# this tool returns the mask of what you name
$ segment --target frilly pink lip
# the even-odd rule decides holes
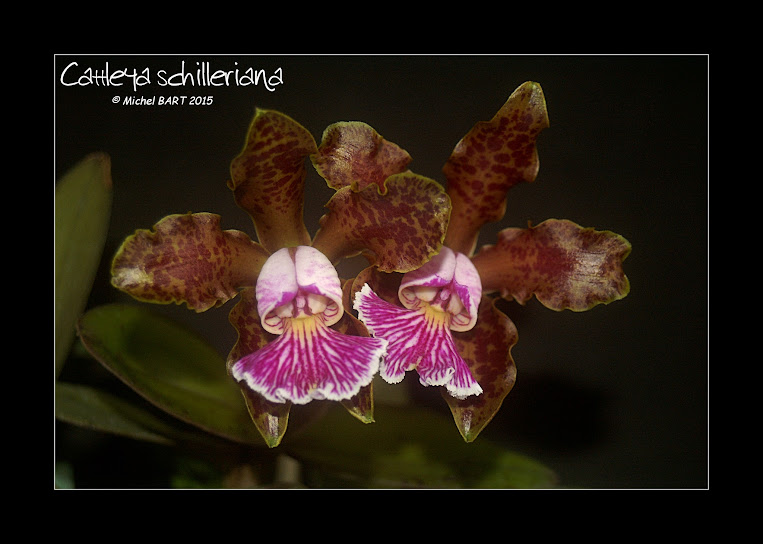
[[[482,389],[473,376],[467,364],[459,354],[453,340],[446,312],[435,310],[424,305],[414,309],[406,309],[383,300],[374,293],[368,284],[364,284],[361,290],[356,293],[354,303],[359,318],[375,338],[387,340],[388,344],[380,368],[380,375],[388,383],[400,383],[407,372],[416,368],[421,383],[426,386],[444,386],[450,395],[459,399],[482,394]]]
[[[400,301],[406,308],[415,309],[423,302],[436,303],[436,296],[442,299],[441,306],[452,315],[450,329],[457,331],[468,331],[476,324],[482,289],[480,277],[476,269],[468,257],[443,246],[440,252],[420,268],[404,275],[398,291]],[[458,298],[453,298],[454,293]]]
[[[302,315],[321,315],[325,325],[329,326],[339,321],[343,315],[342,294],[341,284],[333,264],[318,250],[308,246],[283,248],[273,253],[263,266],[256,285],[256,294],[258,310],[263,328],[274,334],[282,334],[284,330],[283,319]]]
[[[455,345],[451,331],[468,331],[476,325],[482,290],[480,275],[468,257],[443,246],[440,252],[422,267],[403,276],[397,293],[403,307],[384,301],[366,284],[355,294],[354,309],[373,336],[388,341],[387,351],[380,367],[380,376],[389,383],[399,383],[408,371],[416,369],[422,384],[430,386],[444,386],[450,395],[459,399],[482,394],[482,389]]]
[[[343,334],[326,326],[321,320],[309,318],[286,320],[285,332],[261,349],[242,358],[231,367],[231,374],[238,381],[244,381],[249,388],[275,403],[292,402],[296,404],[304,404],[314,400],[327,400],[340,401],[349,399],[358,394],[361,388],[371,383],[374,375],[378,372],[380,361],[385,354],[387,342],[381,339]]]
[[[347,400],[358,394],[361,388],[370,384],[386,351],[387,340],[344,334],[332,329],[330,325],[337,323],[343,317],[342,290],[336,270],[327,257],[313,247],[299,246],[277,250],[263,265],[256,287],[257,304],[263,329],[279,336],[260,349],[241,358],[231,366],[231,375],[271,402],[304,404],[314,400],[327,399],[337,401]]]

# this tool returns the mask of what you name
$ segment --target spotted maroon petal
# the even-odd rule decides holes
[[[310,244],[310,237],[303,220],[304,186],[306,171],[305,163],[307,158],[318,149],[313,137],[305,128],[287,116],[275,111],[258,109],[250,125],[245,145],[242,151],[231,163],[231,180],[227,185],[233,190],[236,203],[252,217],[260,243],[271,253],[283,247]]]
[[[485,247],[472,259],[482,278],[483,288],[486,292],[499,292],[504,298],[524,304],[534,295],[545,307],[555,310],[585,311],[598,304],[606,304],[625,297],[630,289],[628,278],[623,271],[623,262],[632,249],[630,243],[621,236],[612,232],[584,228],[570,221],[551,219],[528,229],[511,228],[500,231],[496,245]]]
[[[477,123],[471,130],[456,146],[443,169],[447,181],[448,193],[452,201],[452,212],[445,245],[470,257],[475,248],[479,229],[486,223],[500,220],[505,212],[507,191],[517,183],[533,181],[537,175],[539,166],[536,144],[536,139],[541,130],[549,125],[544,95],[539,84],[532,82],[526,82],[513,92],[505,104],[490,121]]]
[[[327,182],[333,188],[352,187],[360,190],[373,183],[383,190],[385,180],[391,175],[403,172],[412,159],[407,152],[395,144],[386,140],[367,124],[359,122],[338,122],[325,129],[317,154],[311,157],[315,169]]]
[[[454,332],[453,337],[458,351],[466,362],[474,377],[482,387],[483,393],[478,396],[472,396],[459,400],[447,394],[442,394],[450,408],[459,431],[467,442],[472,442],[487,425],[499,410],[505,398],[512,389],[516,379],[516,368],[510,351],[517,341],[517,329],[509,318],[494,306],[494,301],[484,295],[479,307],[479,315],[476,326],[468,332]]]
[[[440,249],[447,225],[450,209],[449,199],[440,184],[428,178],[408,172],[387,177],[383,192],[374,184],[360,191],[354,191],[350,186],[339,189],[326,205],[330,212],[321,219],[321,226],[312,244],[334,262],[367,250],[373,254],[376,266],[381,270],[406,272],[419,267]]]
[[[206,213],[167,216],[154,225],[153,230],[139,230],[125,240],[115,255],[112,265],[112,285],[141,301],[159,303],[186,303],[189,308],[200,312],[223,304],[238,294],[238,289],[255,283],[257,275],[268,256],[264,249],[241,231],[220,229],[220,216]]]
[[[467,365],[456,349],[450,329],[450,319],[446,313],[427,306],[412,310],[388,303],[377,296],[367,284],[356,294],[354,306],[360,319],[374,336],[388,341],[387,352],[380,369],[380,376],[389,383],[400,383],[408,371],[416,370],[423,386],[444,386],[451,396],[461,398],[479,394],[483,391],[473,377]]]

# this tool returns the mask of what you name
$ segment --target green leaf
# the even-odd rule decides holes
[[[82,342],[91,354],[125,383],[153,404],[181,420],[215,434],[235,441],[260,445],[262,440],[252,424],[238,385],[227,375],[225,360],[207,343],[178,324],[136,306],[116,304],[97,307],[89,311],[81,318],[78,329]]]
[[[69,463],[63,462],[56,462],[55,467],[55,489],[75,489],[73,468]]]
[[[304,463],[309,487],[330,487],[334,486],[408,488],[549,488],[557,486],[557,477],[550,469],[535,461],[517,453],[506,450],[486,440],[466,444],[453,426],[451,419],[421,408],[381,406],[377,404],[375,411],[375,424],[360,425],[344,411],[334,406],[324,418],[303,433],[285,437],[281,445],[290,455]]]
[[[168,424],[149,412],[123,399],[91,387],[72,383],[60,382],[56,384],[55,393],[56,418],[61,421],[94,430],[111,433],[130,438],[162,444],[173,444],[177,438],[184,438],[184,432]]]
[[[106,238],[111,213],[112,189],[109,157],[102,153],[95,153],[88,156],[75,166],[61,179],[56,188],[55,203],[55,369],[58,376],[71,346],[74,337],[76,321],[84,310],[101,257]]]

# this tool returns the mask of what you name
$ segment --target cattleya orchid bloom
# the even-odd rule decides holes
[[[261,349],[242,358],[231,367],[231,374],[238,381],[243,381],[254,391],[275,403],[291,402],[304,405],[314,399],[347,400],[358,394],[361,387],[369,385],[378,368],[379,362],[385,351],[387,342],[365,337],[344,335],[329,327],[338,322],[344,313],[340,280],[334,267],[322,253],[308,245],[294,248],[283,248],[274,253],[264,264],[256,284],[256,300],[262,326],[266,331],[281,336]]]
[[[358,275],[353,288],[355,310],[373,335],[390,341],[380,374],[388,383],[401,382],[406,371],[416,369],[423,385],[442,385],[458,429],[467,442],[473,441],[494,416],[516,381],[516,368],[510,352],[518,337],[515,325],[494,303],[497,296],[524,304],[534,295],[548,309],[581,311],[625,297],[630,287],[621,265],[631,250],[629,242],[617,234],[580,227],[571,221],[551,219],[528,229],[508,228],[499,233],[497,243],[475,252],[479,231],[484,224],[501,220],[505,212],[507,191],[517,183],[535,181],[539,166],[535,139],[549,122],[541,86],[529,81],[518,88],[490,121],[477,124],[457,145],[443,169],[452,206],[450,221],[441,253],[417,270],[403,274],[382,274],[370,268]]]
[[[465,361],[460,357],[449,330],[466,331],[474,327],[482,289],[478,273],[468,258],[443,246],[440,253],[420,268],[403,276],[398,292],[399,299],[404,308],[388,303],[377,296],[366,283],[356,295],[354,306],[360,319],[374,336],[389,340],[390,347],[381,370],[381,375],[388,383],[399,383],[404,377],[406,371],[416,368],[423,385],[444,385],[453,397],[461,399],[482,393],[482,389],[472,375]]]
[[[386,350],[387,340],[370,337],[364,325],[349,312],[349,281],[343,285],[333,264],[364,250],[374,257],[379,272],[407,272],[418,268],[440,251],[450,210],[450,201],[440,184],[406,170],[410,158],[404,150],[387,141],[366,124],[355,122],[339,123],[326,129],[320,148],[305,128],[279,112],[258,109],[250,126],[243,150],[232,162],[229,186],[237,203],[253,220],[258,242],[239,230],[221,230],[219,216],[207,212],[165,216],[150,230],[138,230],[123,242],[112,262],[112,285],[143,302],[183,304],[199,313],[240,296],[240,300],[228,316],[239,337],[228,356],[228,373],[238,382],[254,424],[270,447],[278,446],[285,432],[292,403],[303,404],[319,398],[339,401],[360,421],[373,422],[371,381]],[[310,237],[302,218],[307,157],[334,191],[314,239]],[[353,155],[338,154],[337,136],[341,134],[343,143],[352,147]]]

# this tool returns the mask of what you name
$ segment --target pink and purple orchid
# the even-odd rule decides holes
[[[416,369],[423,385],[443,385],[453,397],[461,399],[482,393],[482,389],[472,375],[466,363],[460,356],[449,331],[466,331],[473,328],[477,320],[477,311],[481,295],[481,285],[478,273],[468,258],[443,246],[439,254],[417,270],[405,274],[401,280],[398,295],[403,308],[385,301],[378,297],[366,283],[356,295],[354,306],[360,319],[374,336],[389,341],[388,351],[381,368],[381,378],[390,383],[400,383],[408,370]]]
[[[270,402],[305,404],[313,399],[346,400],[356,396],[362,387],[369,385],[385,352],[387,341],[365,337],[342,334],[329,328],[339,321],[344,313],[341,284],[335,268],[321,252],[309,246],[299,246],[295,248],[281,248],[264,263],[256,284],[257,308],[263,330],[279,336],[274,341],[237,361],[231,368],[231,374],[236,380],[245,382],[251,390],[262,395]]]
[[[338,401],[363,422],[373,421],[372,379],[377,372],[388,383],[398,383],[414,368],[424,386],[440,386],[465,441],[472,442],[497,412],[517,377],[511,349],[518,339],[515,325],[494,303],[500,298],[526,303],[533,296],[550,309],[580,311],[624,297],[630,288],[621,266],[630,251],[630,243],[615,233],[583,228],[569,221],[552,219],[527,229],[509,228],[500,232],[497,243],[475,252],[481,226],[503,218],[508,190],[517,183],[533,181],[538,174],[537,136],[549,123],[541,86],[529,81],[518,88],[490,122],[478,123],[457,145],[444,168],[448,192],[437,182],[406,169],[412,157],[362,122],[341,122],[326,128],[320,147],[304,127],[279,112],[257,110],[242,153],[232,161],[229,186],[238,205],[251,215],[259,241],[253,242],[244,232],[220,229],[220,216],[204,213],[169,216],[127,238],[113,260],[111,284],[142,301],[185,304],[199,313],[239,297],[228,318],[238,332],[238,340],[228,355],[228,372],[239,384],[252,419],[270,447],[278,445],[284,435],[291,405],[322,399]],[[315,236],[309,234],[302,218],[307,159],[334,191]],[[341,280],[334,265],[342,259],[363,253],[371,264],[350,280]]]

